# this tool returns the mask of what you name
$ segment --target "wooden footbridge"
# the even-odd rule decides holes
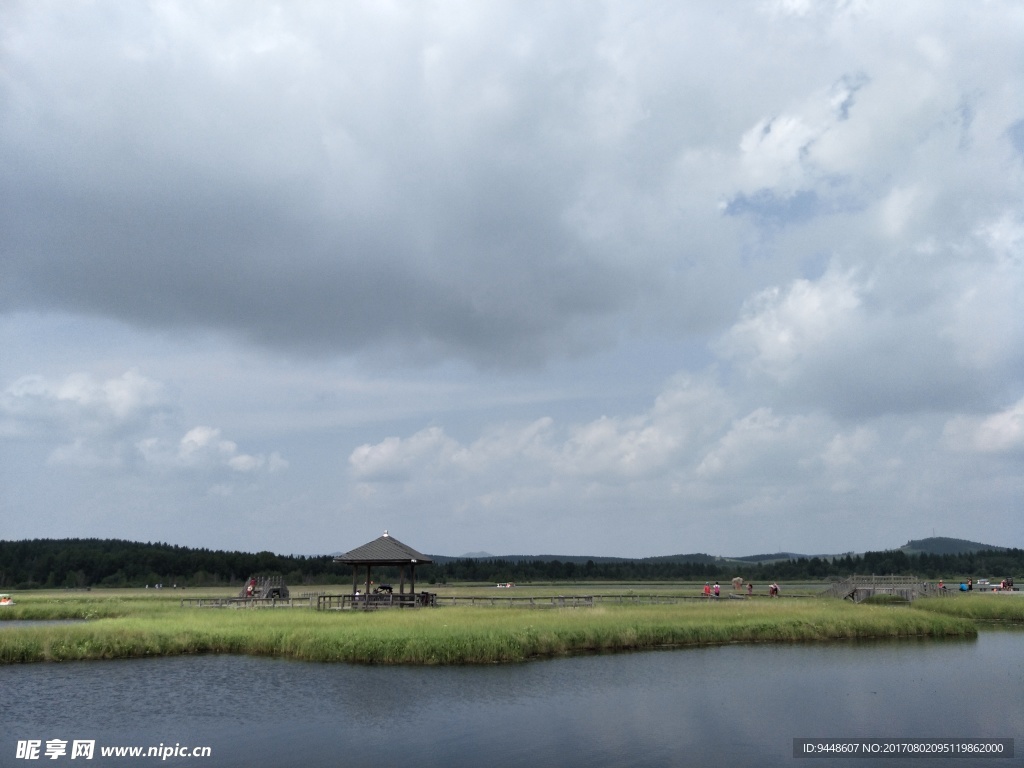
[[[242,598],[206,597],[180,598],[180,607],[199,608],[294,608],[298,607],[309,608],[316,605],[309,595],[299,597],[277,598]]]
[[[936,584],[932,584],[914,576],[897,576],[859,575],[855,574],[841,581],[835,582],[821,595],[853,600],[858,603],[874,595],[891,595],[905,600],[909,602],[921,596],[943,596],[952,593],[952,590],[940,589]]]

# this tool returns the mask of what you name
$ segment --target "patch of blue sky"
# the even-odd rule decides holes
[[[724,213],[729,216],[743,216],[748,215],[764,223],[778,224],[799,223],[820,215],[823,211],[823,203],[816,190],[800,190],[790,195],[781,194],[771,189],[762,189],[750,194],[740,193],[733,197],[726,205]]]
[[[847,120],[856,99],[857,92],[870,82],[870,78],[863,72],[844,75],[833,87],[833,104],[837,117],[841,121]]]
[[[1006,133],[1016,151],[1024,157],[1024,119],[1017,121],[1009,126]]]
[[[734,217],[749,216],[762,226],[777,227],[805,223],[820,216],[861,210],[863,205],[846,195],[837,195],[823,194],[814,189],[800,189],[791,193],[785,193],[769,188],[763,188],[749,194],[742,192],[735,194],[725,205],[723,211],[725,215]],[[829,185],[835,189],[841,185],[841,180],[835,180]]]

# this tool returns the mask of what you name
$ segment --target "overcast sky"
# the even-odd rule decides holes
[[[892,548],[931,534],[1024,548],[1024,6],[1015,1],[513,2],[6,2],[0,13],[0,538],[112,537],[224,549],[314,554],[353,549],[385,531],[425,553],[618,555],[824,553]]]

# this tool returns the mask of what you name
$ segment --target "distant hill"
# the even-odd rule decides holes
[[[663,563],[684,564],[715,564],[724,565],[731,563],[757,564],[788,560],[808,556],[791,553],[780,553],[769,555],[760,555],[736,558],[711,555],[706,553],[679,554],[638,558],[603,556],[540,554],[534,555],[513,554],[495,555],[484,552],[465,554],[458,558],[439,555],[429,555],[437,564],[459,559],[469,559],[489,561],[500,561],[513,563],[528,562],[557,562],[584,565],[588,562],[599,564],[632,563],[630,562],[657,564]]]
[[[633,558],[602,556],[539,554],[535,555],[512,554],[495,555],[485,552],[468,553],[457,558],[447,556],[431,555],[435,563],[444,563],[457,559],[469,559],[515,563],[524,562],[557,562],[584,565],[589,561],[599,565],[631,562],[657,564],[709,564],[766,565],[815,557],[825,560],[830,560],[856,554],[852,552],[813,555],[785,551],[781,552],[739,556],[717,556],[704,553],[679,554]],[[1008,548],[960,539],[944,537],[933,537],[909,541],[901,547],[895,549],[910,555],[923,554],[954,555],[985,551],[1004,552]]]
[[[960,539],[944,537],[932,537],[919,540],[911,540],[898,549],[909,555],[916,554],[931,554],[948,555],[964,554],[982,551],[1006,551],[1007,548]]]
[[[552,563],[556,562],[580,566],[584,566],[589,562],[599,565],[612,565],[639,562],[638,559],[603,556],[554,555],[550,554],[525,555],[519,554],[496,555],[484,552],[470,553],[457,557],[443,555],[427,554],[436,566],[444,566],[450,563],[468,560],[481,563],[501,563],[516,564],[539,563]]]
[[[779,553],[763,554],[728,558],[736,561],[748,563],[769,563],[790,560],[796,560],[802,558],[810,558],[810,555],[787,552],[777,552]],[[835,557],[832,555],[818,557]]]
[[[651,563],[699,563],[703,564],[716,563],[722,564],[730,562],[734,559],[711,555],[704,553],[693,553],[691,554],[678,554],[674,555],[649,557],[640,559],[640,562]]]
[[[579,565],[585,565],[588,561],[598,565],[622,563],[648,563],[652,564],[671,563],[725,564],[736,561],[736,558],[725,558],[704,553],[680,554],[639,558],[633,558],[606,556],[568,555],[543,554],[531,555],[516,554],[494,555],[487,553],[469,553],[459,558],[435,555],[430,555],[436,564],[464,558],[488,561],[500,561],[512,563],[549,562],[573,563]],[[784,555],[780,559],[787,559]]]
[[[453,558],[442,556],[431,555],[435,562],[446,562],[451,560],[465,558],[488,561],[499,561],[515,563],[522,562],[552,562],[573,563],[583,565],[590,561],[596,564],[601,564],[632,561],[628,558],[597,556],[556,555],[548,554],[527,555],[517,554],[494,555],[487,553],[471,553],[458,558]]]

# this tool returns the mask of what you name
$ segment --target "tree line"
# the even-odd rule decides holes
[[[458,559],[417,570],[424,577],[445,581],[507,582],[526,583],[533,581],[727,581],[736,575],[754,582],[841,579],[853,574],[904,575],[917,576],[927,580],[1012,576],[1024,573],[1024,549],[1008,549],[959,554],[906,554],[902,549],[833,557],[805,557],[762,563],[744,563],[708,559],[704,561],[649,559],[600,562],[589,560],[583,564],[574,561],[546,560]]]
[[[899,549],[833,557],[804,557],[761,563],[743,563],[699,555],[677,559],[665,558],[598,560],[563,559],[435,558],[435,564],[418,566],[416,574],[418,584],[457,582],[528,583],[542,581],[723,581],[739,575],[748,581],[840,579],[855,573],[912,575],[931,580],[942,578],[952,581],[962,577],[1019,578],[1024,574],[1024,549],[1007,549],[958,554],[908,554]],[[279,555],[270,552],[244,553],[110,539],[37,539],[0,542],[0,589],[123,587],[162,586],[166,587],[239,586],[251,575],[281,575],[289,586],[352,583],[352,567],[338,563],[330,556]],[[399,580],[397,568],[374,568],[373,577],[377,582]]]
[[[287,583],[336,583],[351,578],[351,569],[334,563],[331,556],[285,556],[268,552],[250,553],[222,551],[157,543],[144,543],[113,539],[36,539],[16,541],[0,541],[0,588],[12,589],[109,587],[176,586],[235,586],[253,574],[284,576]]]

